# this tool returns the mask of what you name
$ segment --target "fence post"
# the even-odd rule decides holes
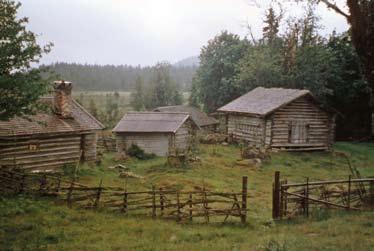
[[[61,173],[60,175],[59,173],[58,178],[56,189],[56,193],[58,193],[60,191],[61,181]]]
[[[73,176],[68,192],[67,197],[67,203],[69,208],[71,208],[72,204],[71,199],[74,187],[74,183],[75,179]]]
[[[94,203],[94,207],[97,208],[99,204],[100,199],[102,190],[102,180],[101,178],[100,182],[96,196],[96,199]]]
[[[208,209],[207,196],[205,189],[205,187],[203,187],[203,201],[204,211],[206,222],[207,223],[209,223],[209,213]]]
[[[241,221],[242,223],[246,223],[247,211],[247,196],[248,182],[248,178],[247,176],[243,176],[242,179],[242,204],[241,217]]]
[[[192,222],[193,217],[192,212],[193,214],[192,209],[192,205],[193,207],[192,202],[192,193],[190,193],[189,196],[189,221]]]
[[[350,210],[351,198],[351,175],[349,175],[348,182],[348,191],[347,206],[347,210]]]
[[[278,171],[276,171],[274,176],[273,191],[273,211],[272,213],[273,219],[279,219],[280,217],[280,172]]]
[[[25,183],[25,179],[26,175],[24,174],[23,173],[21,180],[20,188],[19,193],[23,193],[24,191]]]
[[[374,203],[374,181],[370,181],[369,186],[370,198],[370,202],[373,203]]]
[[[122,212],[126,214],[127,214],[127,206],[128,196],[127,189],[125,189],[123,201],[123,205]]]
[[[40,181],[39,192],[39,193],[43,193],[42,192],[45,187],[47,183],[47,179],[45,174],[44,174],[41,179]]]
[[[156,187],[152,186],[152,218],[155,218],[156,216],[156,197],[155,188]]]
[[[307,177],[306,182],[306,193],[305,198],[306,196],[305,204],[306,212],[306,216],[309,217],[309,177]]]
[[[181,209],[180,204],[180,196],[178,190],[176,195],[177,197],[177,222],[180,222],[181,221],[180,210]]]
[[[160,195],[160,211],[161,211],[160,215],[163,216],[164,212],[164,198],[162,188],[159,189]]]

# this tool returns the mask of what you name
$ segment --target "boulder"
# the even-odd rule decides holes
[[[218,133],[211,133],[209,134],[204,135],[200,138],[200,142],[202,143],[209,144],[216,144],[225,142],[227,138],[227,135]]]

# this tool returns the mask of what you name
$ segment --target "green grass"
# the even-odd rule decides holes
[[[166,166],[164,157],[141,161],[133,159],[115,163],[113,154],[106,154],[100,166],[83,165],[80,170],[80,182],[97,185],[102,177],[105,185],[124,186],[125,180],[118,177],[118,172],[105,168],[116,163],[121,163],[129,167],[132,172],[144,176],[144,180],[128,179],[127,190],[140,190],[149,189],[153,184],[183,189],[205,186],[211,189],[225,191],[240,191],[242,175],[247,175],[249,183],[248,216],[248,223],[244,226],[239,223],[221,224],[178,224],[173,221],[128,217],[103,211],[96,212],[71,209],[47,199],[22,197],[2,199],[0,203],[0,250],[176,250],[374,250],[374,212],[357,213],[341,211],[326,211],[314,212],[314,216],[309,219],[301,218],[276,222],[271,221],[271,187],[274,171],[279,170],[282,176],[291,182],[303,181],[307,176],[312,180],[347,178],[349,170],[344,160],[340,158],[334,158],[330,153],[273,153],[272,159],[259,168],[238,163],[240,150],[236,146],[204,145],[200,149],[201,162],[196,162],[185,168],[173,168]],[[374,176],[374,144],[337,143],[335,149],[352,154],[352,163],[359,169],[363,176]]]

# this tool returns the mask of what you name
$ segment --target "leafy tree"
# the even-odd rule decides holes
[[[33,63],[37,63],[44,53],[49,53],[52,43],[42,47],[36,43],[36,35],[32,32],[26,29],[26,25],[28,22],[28,18],[17,18],[17,12],[21,4],[8,0],[0,0],[0,97],[0,120],[7,120],[15,116],[20,116],[34,113],[37,109],[41,108],[41,104],[37,102],[40,96],[47,93],[48,89],[48,81],[41,78],[41,70],[31,68]]]
[[[283,86],[285,77],[282,70],[282,55],[280,50],[275,50],[271,47],[265,46],[257,46],[249,49],[243,57],[238,63],[237,69],[238,71],[236,81],[241,87],[241,93],[244,93],[253,89],[259,86],[266,87],[279,87]]]
[[[150,83],[150,87],[147,93],[146,104],[146,108],[154,108],[159,106],[163,106],[174,105],[177,103],[181,103],[181,96],[174,81],[171,79],[170,72],[171,65],[166,62],[156,64],[153,68],[153,75]]]
[[[135,92],[131,92],[131,101],[130,103],[134,110],[139,111],[144,110],[145,108],[145,95],[143,87],[143,80],[141,76],[139,74],[136,79],[135,86]]]
[[[173,97],[173,105],[182,105],[183,103],[183,96],[178,90],[174,90]]]
[[[337,5],[335,1],[325,0],[308,0],[314,3],[321,3],[325,4],[328,8],[333,10],[337,13],[345,17],[347,21],[350,25],[350,30],[352,37],[352,43],[354,46],[361,63],[362,63],[364,72],[370,88],[373,95],[374,89],[374,42],[373,44],[374,36],[374,1],[370,0],[346,0],[346,5],[349,9],[349,13],[346,13],[341,6]]]
[[[234,80],[237,73],[237,69],[236,65],[243,56],[249,45],[248,40],[241,40],[239,36],[224,31],[208,42],[208,45],[202,48],[200,56],[200,65],[194,78],[194,86],[191,99],[194,100],[198,100],[204,104],[204,109],[209,112],[211,112],[241,94],[242,90],[241,86],[237,85],[237,81]]]
[[[361,68],[359,62],[359,58],[351,42],[351,37],[349,33],[344,33],[340,35],[333,33],[329,39],[327,45],[327,49],[331,52],[331,56],[336,66],[334,68],[335,72],[327,82],[327,87],[332,91],[325,97],[327,104],[338,109],[344,116],[337,116],[337,137],[347,140],[347,136],[356,137],[364,137],[370,129],[370,125],[371,113],[367,106],[371,97],[370,93],[370,89],[367,82],[363,77]]]
[[[119,114],[118,103],[114,100],[112,95],[111,94],[107,94],[106,96],[105,113],[105,118],[106,124],[112,127],[118,122],[119,118]]]

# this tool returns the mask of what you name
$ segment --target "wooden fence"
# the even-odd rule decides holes
[[[357,210],[373,209],[374,199],[374,178],[368,178],[352,179],[350,175],[346,180],[310,181],[308,177],[304,183],[289,183],[285,180],[280,180],[280,172],[275,172],[273,187],[273,218],[276,219],[287,218],[300,215],[309,216],[310,211],[315,208],[329,208],[334,209]]]
[[[127,215],[136,215],[173,219],[179,222],[186,221],[191,221],[196,218],[200,218],[204,222],[208,222],[222,218],[224,223],[228,220],[230,216],[239,218],[242,223],[246,223],[247,209],[247,176],[242,177],[242,191],[238,193],[218,192],[210,191],[205,189],[190,191],[171,190],[162,187],[158,188],[154,187],[150,190],[146,191],[129,191],[125,189],[117,187],[110,187],[104,186],[102,180],[97,187],[87,186],[78,182],[73,178],[69,180],[58,175],[24,173],[0,169],[0,193],[7,194],[21,193],[30,194],[41,196],[51,196],[71,207],[75,207],[88,209],[103,208],[121,213]]]

